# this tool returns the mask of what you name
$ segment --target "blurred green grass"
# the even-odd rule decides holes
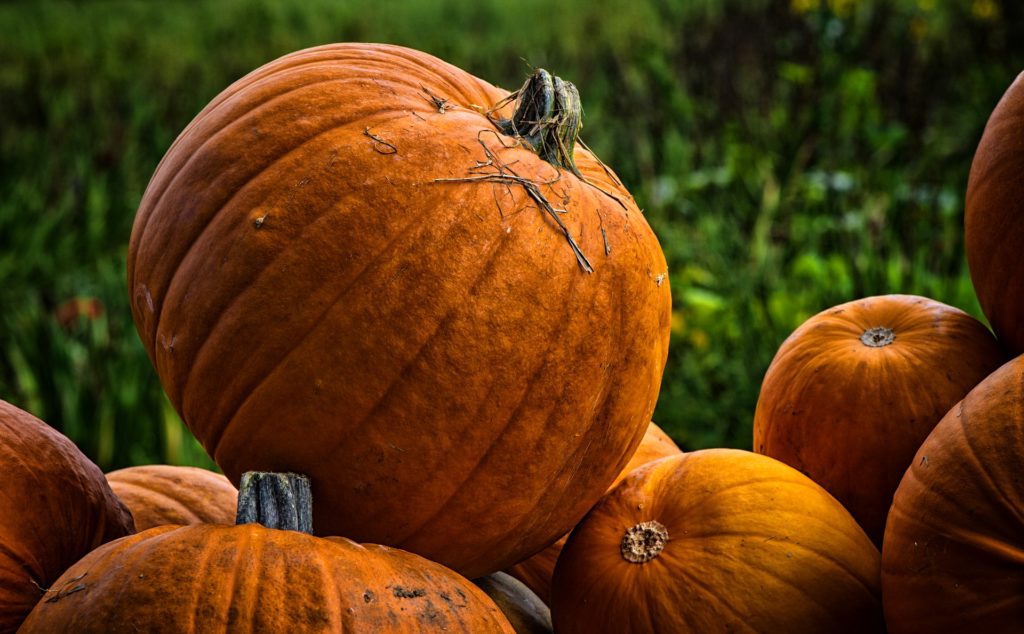
[[[805,318],[829,306],[865,295],[897,292],[927,295],[980,315],[962,256],[963,195],[971,157],[989,112],[1024,63],[1024,5],[996,0],[706,0],[522,2],[397,0],[366,2],[258,0],[98,1],[0,4],[0,208],[0,395],[63,430],[105,469],[148,462],[211,464],[167,403],[133,328],[124,283],[125,251],[136,206],[155,166],[178,132],[219,90],[258,65],[298,48],[335,41],[388,41],[428,51],[499,85],[517,87],[531,65],[543,66],[579,85],[586,113],[583,138],[622,177],[644,209],[668,256],[674,299],[672,348],[655,419],[686,449],[714,446],[749,447],[751,419],[761,378],[779,343]],[[85,297],[101,301],[102,315],[56,319],[65,301]]]

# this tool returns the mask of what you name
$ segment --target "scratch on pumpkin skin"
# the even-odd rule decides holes
[[[421,85],[421,89],[427,96],[429,101],[437,110],[438,114],[445,114],[448,109],[455,109],[455,104],[450,103],[449,99],[438,97],[425,87]]]
[[[363,134],[373,140],[373,146],[374,150],[381,154],[389,155],[398,153],[397,147],[378,136],[370,132],[370,129],[367,125],[364,129]]]
[[[51,588],[44,588],[33,578],[29,579],[45,597],[46,593],[55,595],[45,600],[46,603],[54,603],[66,597],[71,594],[85,590],[87,587],[83,582],[69,589],[68,586],[82,580],[88,573],[86,572],[67,581],[60,590],[55,590]]]

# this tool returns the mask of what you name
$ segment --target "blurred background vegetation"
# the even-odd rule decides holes
[[[151,173],[174,137],[209,100],[241,75],[286,52],[331,41],[381,41],[421,48],[504,87],[518,87],[532,65],[543,66],[579,85],[586,113],[584,139],[619,174],[646,212],[668,257],[674,300],[672,348],[655,419],[685,448],[751,445],[751,421],[761,379],[778,345],[803,320],[826,307],[863,296],[895,292],[927,295],[981,316],[966,271],[961,232],[964,192],[970,161],[988,114],[1024,63],[1024,3],[1007,0],[678,0],[466,1],[209,0],[32,2],[0,4],[0,288],[0,397],[31,411],[62,430],[105,469],[146,462],[211,464],[166,401],[132,324],[125,285],[125,253],[134,213]]]

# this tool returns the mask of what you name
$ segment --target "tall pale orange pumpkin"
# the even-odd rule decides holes
[[[639,444],[655,403],[667,352],[670,300],[664,255],[637,206],[612,173],[584,148],[573,153],[579,103],[572,86],[538,70],[512,110],[505,91],[427,54],[390,45],[340,44],[300,51],[269,63],[233,84],[207,106],[175,141],[151,179],[134,224],[128,255],[128,282],[137,329],[173,405],[228,477],[235,483],[245,470],[296,471],[310,476],[317,494],[316,531],[407,548],[476,578],[514,563],[565,533],[600,496]],[[551,134],[534,128],[534,114],[553,125]]]
[[[783,632],[791,634],[834,632],[864,634],[883,631],[879,583],[879,553],[862,529],[833,497],[801,473],[771,458],[740,450],[712,449],[659,459],[633,471],[599,502],[571,534],[557,564],[553,580],[551,609],[555,630],[561,634],[604,632]]]
[[[923,443],[897,489],[886,528],[882,557],[883,602],[889,631],[894,634],[939,631],[952,634],[1021,632],[1024,627],[1024,355],[1007,363],[971,391],[960,404],[951,409]]]
[[[877,545],[881,544],[886,517],[894,493],[917,448],[950,407],[1006,359],[1004,351],[985,326],[961,310],[924,297],[901,295],[862,298],[826,310],[804,322],[780,347],[764,378],[754,418],[754,450],[796,467],[824,487],[847,508]]]
[[[230,524],[234,522],[237,506],[237,490],[223,475],[195,467],[168,465],[140,465],[117,470],[106,474],[107,480],[115,494],[128,508],[132,515],[137,531],[168,524],[180,524],[211,523]]]
[[[991,114],[975,154],[969,175],[965,205],[965,249],[971,277],[981,307],[998,338],[1016,353],[1024,353],[1024,263],[1020,255],[1024,245],[1024,187],[1020,175],[1024,167],[1024,74],[1020,74],[1010,86]]]

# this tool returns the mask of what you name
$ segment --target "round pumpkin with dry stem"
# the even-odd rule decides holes
[[[156,465],[144,465],[129,467],[108,473],[106,477],[112,489],[132,514],[137,531],[168,524],[183,525],[201,523],[231,524],[234,520],[237,506],[237,490],[224,475],[204,469],[186,466]]]
[[[27,634],[65,632],[114,634],[141,632],[344,632],[376,634],[380,632],[488,632],[514,634],[514,630],[492,600],[469,581],[438,564],[401,550],[334,537],[320,539],[309,534],[312,518],[309,480],[300,475],[256,473],[243,477],[236,526],[201,524],[157,527],[110,543],[93,551],[65,572],[26,620],[20,632]]]
[[[568,537],[568,533],[556,542],[538,553],[508,569],[508,573],[523,583],[546,603],[550,603],[551,580],[557,560]],[[623,469],[609,488],[610,490],[632,471],[649,462],[672,455],[679,455],[681,451],[672,439],[655,423],[651,422],[640,445],[627,465]]]
[[[34,416],[0,399],[0,634],[14,633],[37,602],[47,594],[47,590],[65,570],[93,549],[111,540],[134,533],[131,516],[109,487],[100,470],[67,438]]]
[[[887,625],[893,634],[939,631],[958,634],[1019,632],[1024,625],[1024,357],[1016,357],[979,384],[958,405],[950,410],[922,444],[895,494],[886,529],[882,557],[882,587]]]
[[[661,459],[633,471],[599,502],[571,534],[559,558],[552,585],[552,615],[556,632],[734,632],[739,631],[805,633],[836,632],[864,633],[884,631],[880,600],[878,551],[849,513],[819,485],[781,462],[749,452],[727,449],[710,449]]]
[[[640,442],[656,401],[667,353],[671,303],[663,252],[638,207],[610,169],[575,141],[581,122],[577,90],[540,69],[513,95],[429,55],[391,45],[338,44],[296,52],[257,69],[217,96],[178,137],[152,176],[135,220],[128,255],[128,281],[136,326],[173,406],[233,483],[247,470],[293,471],[309,475],[318,494],[316,531],[411,549],[475,578],[513,564],[564,534],[601,495]]]
[[[901,295],[862,298],[824,311],[806,321],[781,345],[764,378],[754,417],[754,450],[789,464],[818,482],[845,506],[879,546],[882,541],[886,517],[894,493],[917,448],[950,407],[1007,359],[1005,352],[985,326],[961,310],[924,297]]]

